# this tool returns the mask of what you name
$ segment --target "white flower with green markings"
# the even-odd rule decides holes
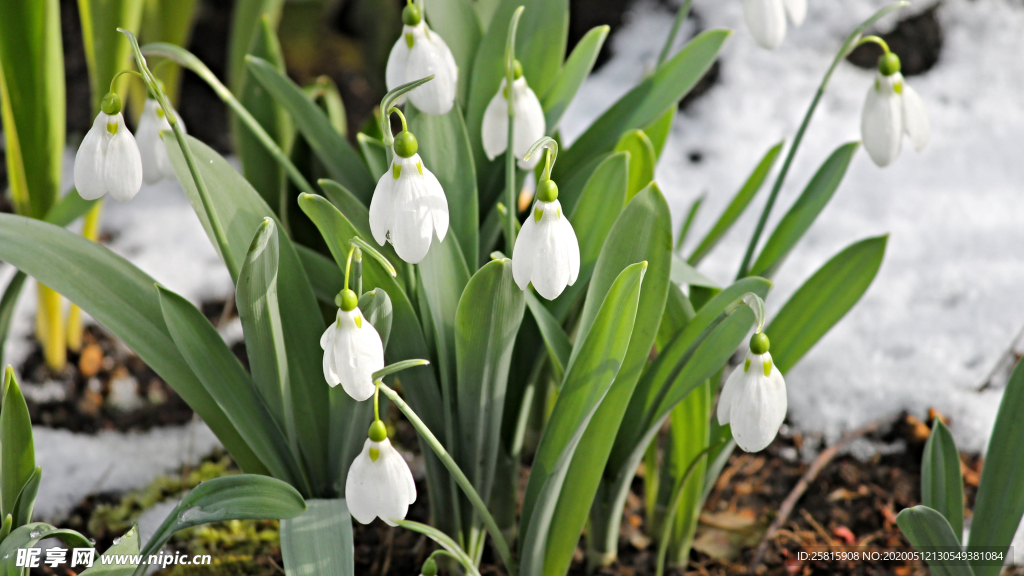
[[[363,315],[358,306],[358,299],[354,291],[345,288],[338,297],[339,309],[334,323],[330,325],[321,337],[320,344],[324,351],[323,362],[324,378],[332,388],[339,385],[355,400],[362,401],[371,397],[375,390],[372,374],[384,367],[384,356],[382,340],[375,328]]]
[[[930,122],[922,98],[908,85],[900,72],[900,59],[894,54],[887,51],[879,60],[877,76],[867,94],[862,113],[861,125],[862,141],[867,152],[876,165],[883,167],[893,162],[900,154],[904,134],[910,137],[914,150],[920,152],[927,145],[931,135]]]
[[[362,524],[368,524],[378,517],[390,526],[397,526],[396,520],[404,519],[411,504],[415,502],[417,493],[412,473],[406,461],[392,445],[387,437],[386,426],[378,419],[371,424],[368,437],[361,452],[351,464],[346,481],[345,498],[352,517]]]
[[[148,184],[153,184],[165,178],[173,178],[175,173],[168,154],[166,146],[161,137],[162,133],[172,131],[171,126],[158,102],[152,99],[146,99],[137,127],[136,136],[142,163],[144,181]],[[177,123],[185,133],[185,126],[178,114]]]
[[[807,7],[807,0],[744,0],[743,5],[744,16],[748,29],[755,40],[761,47],[772,50],[780,46],[785,38],[787,27],[787,17],[797,27],[801,26],[806,17]]]
[[[781,373],[775,365],[769,352],[769,341],[767,336],[760,331],[751,336],[750,346],[743,365],[735,368],[723,386],[717,410],[718,422],[723,425],[730,423],[733,437],[740,448],[747,452],[757,452],[767,447],[775,437],[786,415],[788,404],[785,382]]]
[[[532,145],[546,134],[546,123],[543,109],[537,96],[529,86],[523,73],[521,64],[516,60],[514,64],[513,99],[513,153],[517,159],[519,168],[525,170],[533,169],[541,158],[537,155],[532,161],[525,158]],[[508,130],[509,122],[506,80],[502,79],[498,90],[485,110],[481,128],[482,144],[487,157],[492,160],[506,151],[508,144]]]
[[[120,97],[109,92],[103,99],[100,112],[85,137],[76,155],[74,170],[75,187],[82,198],[88,200],[98,199],[109,193],[116,200],[124,202],[132,199],[142,187],[143,169],[139,148],[134,137],[125,124],[121,111]]]
[[[530,214],[525,221],[515,243],[512,260],[514,280],[523,291],[532,283],[538,294],[549,300],[557,298],[568,285],[573,285],[579,275],[580,261],[579,243],[574,230],[557,199],[557,185],[548,178],[538,184],[536,201]]]
[[[418,6],[410,2],[403,10],[403,32],[391,51],[387,63],[385,72],[386,86],[389,91],[407,83],[433,75],[433,79],[410,93],[408,98],[416,108],[429,114],[441,115],[449,112],[454,104],[458,79],[458,69],[452,53],[441,36],[428,27]],[[403,96],[397,103],[404,101]]]

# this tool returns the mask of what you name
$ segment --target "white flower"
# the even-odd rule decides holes
[[[524,76],[520,75],[513,83],[514,131],[513,153],[518,160],[518,166],[524,170],[534,169],[542,156],[538,153],[526,162],[522,159],[535,142],[545,135],[546,123],[542,107],[536,95],[528,85]],[[490,102],[485,111],[482,124],[482,144],[488,158],[492,160],[506,151],[508,140],[508,106],[505,94],[506,81],[503,79],[497,92]]]
[[[98,199],[108,193],[117,201],[130,201],[141,189],[143,170],[139,149],[120,112],[109,114],[101,111],[97,116],[92,127],[85,136],[76,156],[74,170],[75,187],[82,198],[88,200]]]
[[[786,18],[787,14],[794,25],[799,27],[805,20],[807,9],[807,0],[744,0],[743,5],[744,16],[749,31],[759,45],[767,49],[774,49],[781,45],[785,37],[787,25]]]
[[[419,16],[417,9],[415,21],[406,16],[410,6],[402,12],[406,24],[403,28],[403,34],[396,42],[390,53],[385,72],[387,89],[391,90],[407,83],[432,75],[433,79],[408,93],[410,101],[418,109],[429,114],[444,114],[451,110],[455,99],[458,80],[458,69],[451,52],[443,39],[434,31],[429,29]]]
[[[324,377],[330,386],[334,387],[340,384],[351,397],[358,401],[366,400],[374,394],[375,387],[371,375],[384,367],[384,355],[382,341],[377,331],[365,318],[355,304],[357,300],[353,291],[344,291],[342,298],[342,306],[338,311],[336,321],[330,325],[321,337],[320,344],[324,351],[323,362]],[[346,301],[345,292],[351,294],[351,301]]]
[[[396,138],[395,145],[396,152],[390,169],[379,179],[372,198],[369,213],[370,227],[375,240],[381,245],[390,240],[396,252],[404,261],[415,264],[421,261],[428,252],[434,234],[442,242],[449,227],[449,216],[447,200],[439,181],[423,164],[413,145],[411,157],[403,157],[400,149],[403,132]]]
[[[162,132],[170,132],[172,129],[162,109],[157,101],[152,99],[146,99],[136,130],[136,138],[141,156],[144,181],[148,184],[153,184],[165,178],[170,178],[176,176],[169,158],[166,147],[161,137]],[[186,127],[178,114],[177,121],[184,133]]]
[[[395,520],[405,519],[409,505],[416,501],[417,492],[409,466],[385,436],[381,442],[375,442],[369,438],[365,441],[363,449],[353,462],[349,470],[346,483],[345,496],[348,508],[353,518],[363,524],[368,524],[378,517],[391,526],[396,526]]]
[[[916,151],[921,151],[930,139],[930,123],[922,99],[904,80],[901,74],[897,71],[887,76],[879,72],[867,94],[862,114],[861,125],[862,140],[865,148],[872,160],[879,166],[884,167],[896,159],[900,153],[904,132],[908,135]]]
[[[786,415],[788,401],[784,378],[772,361],[770,353],[766,349],[762,355],[748,350],[743,366],[738,366],[730,375],[722,389],[717,411],[719,424],[731,424],[732,434],[738,446],[748,452],[760,451],[768,446],[776,435]]]
[[[519,287],[524,291],[531,282],[539,295],[549,300],[557,298],[568,285],[573,285],[579,275],[580,257],[578,241],[573,228],[563,213],[556,197],[550,202],[544,202],[539,189],[537,200],[530,215],[526,219],[516,240],[513,252],[513,277]]]

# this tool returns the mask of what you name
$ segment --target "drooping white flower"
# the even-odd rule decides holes
[[[738,366],[730,375],[722,389],[717,411],[719,424],[730,424],[733,436],[738,446],[746,452],[755,452],[764,449],[772,442],[785,418],[788,402],[784,378],[774,363],[768,350],[768,338],[762,333],[756,333],[751,340],[751,347],[746,356],[743,366]]]
[[[513,151],[520,169],[526,170],[533,169],[540,160],[540,154],[536,155],[529,160],[523,159],[534,143],[545,135],[546,125],[543,109],[536,95],[528,85],[518,62],[516,62],[516,78],[513,83],[513,116],[514,120]],[[481,132],[483,149],[490,160],[505,152],[508,144],[508,106],[506,98],[506,81],[503,79],[497,92],[488,105],[484,113]]]
[[[130,201],[141,188],[143,171],[139,149],[120,112],[120,100],[115,94],[107,94],[93,125],[86,135],[76,155],[74,171],[74,180],[76,188],[81,197],[87,200],[97,200],[108,193],[118,201]]]
[[[384,356],[382,340],[374,327],[362,314],[357,305],[359,301],[352,290],[343,290],[340,299],[340,305],[335,322],[328,327],[321,337],[320,344],[324,351],[323,362],[324,378],[332,388],[339,385],[355,400],[362,401],[373,395],[375,388],[371,374],[384,368]]]
[[[774,49],[781,45],[785,37],[787,25],[786,19],[788,14],[789,19],[796,26],[801,26],[806,17],[807,7],[807,0],[744,0],[743,5],[744,17],[749,31],[759,45],[767,49]]]
[[[403,34],[396,42],[390,53],[385,72],[387,89],[391,90],[407,83],[432,75],[433,79],[408,93],[408,97],[416,108],[429,114],[444,114],[451,110],[455,99],[458,80],[458,68],[450,50],[441,36],[429,28],[423,20],[418,7],[410,3],[403,11]]]
[[[417,152],[416,138],[406,130],[395,137],[395,153],[390,169],[379,179],[372,198],[369,213],[370,228],[375,240],[382,246],[389,239],[396,252],[404,261],[414,264],[420,262],[428,252],[433,236],[443,242],[449,226],[449,214],[447,201],[444,191],[436,177],[424,165]]]
[[[363,449],[350,466],[346,482],[345,495],[348,508],[353,518],[363,524],[368,524],[378,517],[391,526],[396,526],[395,520],[404,519],[411,504],[416,501],[417,493],[411,470],[405,460],[392,445],[386,436],[379,441],[369,438],[365,441]]]
[[[165,178],[171,178],[175,176],[174,170],[169,158],[166,147],[161,137],[161,132],[170,132],[172,129],[162,109],[157,101],[147,97],[135,134],[141,156],[144,181],[148,184],[153,184]],[[184,133],[185,126],[179,114],[176,120]]]
[[[513,277],[519,287],[524,290],[532,283],[538,294],[549,300],[557,298],[568,285],[573,285],[579,275],[580,261],[579,244],[573,228],[562,210],[557,197],[557,186],[550,180],[544,180],[538,185],[537,198],[531,213],[526,219],[516,240],[513,252]]]
[[[931,132],[929,119],[922,99],[905,81],[899,70],[899,59],[891,52],[880,58],[878,73],[867,95],[862,113],[861,124],[862,141],[867,152],[876,165],[883,167],[894,161],[900,154],[904,132],[909,136],[915,150],[919,152],[928,144]]]

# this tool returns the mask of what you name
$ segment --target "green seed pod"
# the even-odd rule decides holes
[[[421,11],[417,5],[413,3],[409,3],[403,8],[402,15],[402,20],[405,25],[410,26],[417,26],[422,20],[422,16]]]
[[[767,353],[769,351],[770,345],[769,338],[762,332],[758,332],[751,337],[749,345],[750,350],[753,354],[760,355]]]
[[[345,289],[340,292],[339,293],[335,300],[336,303],[342,311],[348,312],[354,310],[358,305],[358,298],[355,293],[355,292],[349,289]]]
[[[101,101],[101,110],[108,115],[114,115],[121,112],[122,106],[120,97],[114,93],[107,93]]]
[[[403,158],[409,158],[416,154],[418,150],[418,143],[416,137],[410,132],[406,131],[402,131],[395,137],[394,144],[394,150],[397,155]]]
[[[887,52],[880,57],[878,63],[878,68],[881,74],[887,77],[901,71],[901,65],[899,57],[895,54],[891,52]]]
[[[541,181],[537,186],[536,194],[537,199],[542,202],[549,203],[558,199],[558,188],[555,182],[549,179]]]
[[[385,424],[380,420],[376,420],[369,426],[368,436],[371,441],[380,443],[387,438],[387,430]]]

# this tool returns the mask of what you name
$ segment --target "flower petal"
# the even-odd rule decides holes
[[[402,175],[396,183],[394,191],[394,219],[391,231],[391,241],[398,256],[407,262],[414,264],[422,261],[429,249],[434,228],[428,200],[429,193],[425,178],[419,174],[415,165],[408,165],[412,159],[406,159],[403,163]]]
[[[503,95],[504,80],[497,92],[488,105],[484,113],[481,132],[482,144],[488,159],[492,160],[506,151],[508,141],[508,113],[507,102]]]
[[[733,404],[733,409],[730,416],[733,435],[738,445],[746,452],[756,452],[764,449],[772,442],[784,420],[787,407],[787,400],[784,382],[779,378],[766,377],[758,363],[754,362],[742,381]],[[777,368],[773,367],[772,373],[777,372]]]
[[[414,105],[425,113],[439,115],[450,111],[454,103],[457,80],[457,72],[454,76],[447,62],[451,57],[448,47],[436,32],[431,31],[429,39],[425,36],[416,41],[410,53],[406,73],[407,82],[434,74],[434,79],[409,92],[409,98]]]
[[[930,140],[931,131],[929,118],[922,99],[914,89],[904,81],[902,91],[903,104],[902,108],[905,131],[910,138],[915,150],[920,153]]]
[[[518,164],[521,169],[528,170],[533,169],[539,162],[544,154],[536,154],[528,160],[521,160],[534,144],[546,134],[546,124],[543,109],[536,95],[526,82],[525,76],[514,82],[515,95],[514,104],[515,111],[514,146],[514,153],[519,160]]]
[[[374,394],[375,388],[372,378],[372,373],[384,367],[383,345],[379,335],[370,323],[363,318],[358,323],[354,319],[362,317],[358,308],[349,312],[341,312],[342,318],[341,327],[335,329],[334,340],[333,366],[343,388],[355,401],[364,401]]]
[[[405,36],[406,32],[412,29],[409,27],[404,27],[403,32],[396,41],[389,55],[385,72],[386,87],[388,91],[392,90],[405,83],[407,65],[409,60],[410,52]]]
[[[548,212],[554,208],[549,206],[537,226],[533,248],[534,254],[534,265],[532,273],[532,282],[537,293],[546,299],[553,300],[561,294],[568,282],[569,276],[569,260],[567,252],[562,249],[560,229],[555,215]]]
[[[435,233],[439,241],[443,241],[449,227],[449,212],[447,199],[442,186],[434,174],[424,166],[423,171],[427,193],[426,203],[427,203]]]
[[[900,96],[893,90],[890,80],[878,75],[875,82],[868,91],[862,113],[861,126],[861,134],[864,147],[873,161],[880,167],[885,167],[899,156],[903,134],[902,125],[902,104]]]
[[[393,169],[390,169],[379,179],[372,197],[369,212],[369,224],[374,238],[379,245],[383,246],[387,240],[387,235],[394,222],[394,189],[396,181],[393,176]]]
[[[783,0],[785,8],[791,22],[796,26],[800,27],[805,20],[807,12],[807,0]]]
[[[106,194],[107,190],[103,177],[103,173],[109,136],[106,126],[109,116],[101,112],[96,118],[93,125],[87,133],[76,155],[74,170],[74,182],[79,195],[85,200],[95,200]]]
[[[371,440],[367,439],[362,450],[351,464],[346,480],[345,496],[350,515],[362,524],[369,524],[377,517],[380,509],[381,494],[380,490],[382,475],[378,470],[377,462],[373,462],[369,456],[369,448],[375,444]]]
[[[578,277],[580,265],[580,253],[578,239],[571,224],[565,214],[563,213],[559,221],[561,243],[567,254],[569,273],[568,285],[573,285]]]
[[[515,242],[512,257],[513,277],[516,283],[522,290],[526,290],[530,283],[535,261],[534,239],[537,232],[537,227],[532,210],[525,220]]]
[[[737,390],[745,373],[742,365],[734,368],[730,374],[722,388],[719,399],[717,410],[717,417],[719,424],[724,425],[729,423],[730,419],[730,415]]]
[[[166,157],[166,151],[159,134],[161,119],[156,115],[157,102],[151,99],[146,99],[144,109],[140,116],[135,135],[139,150],[142,164],[144,181],[148,184],[153,184],[163,179],[164,175],[161,163],[160,152]]]
[[[782,0],[744,0],[743,5],[744,16],[749,31],[757,43],[765,49],[774,49],[781,45],[785,37],[786,31],[786,16]]]
[[[141,187],[143,174],[142,162],[137,143],[125,124],[122,115],[117,113],[116,118],[118,125],[117,131],[111,138],[107,148],[107,153],[104,164],[104,180],[111,195],[114,199],[123,202],[130,200],[137,194]]]

